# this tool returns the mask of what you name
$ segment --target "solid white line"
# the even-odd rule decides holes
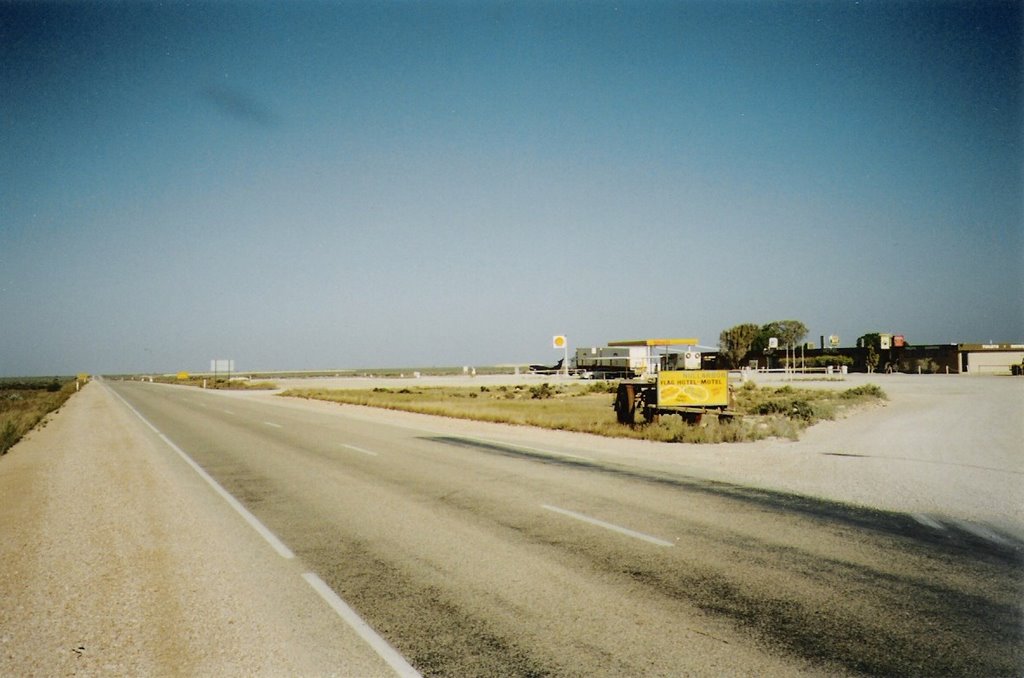
[[[925,514],[919,513],[915,513],[910,515],[918,522],[930,528],[942,531],[946,528],[940,523],[931,518]]]
[[[240,514],[242,518],[266,540],[280,556],[286,559],[294,558],[293,552],[282,542],[237,500],[229,493],[186,453],[150,422],[121,396],[112,390],[110,391],[123,402],[128,409],[132,412],[151,429],[170,447],[233,508]]]
[[[378,456],[378,453],[355,446],[346,444],[342,444],[341,446],[347,449],[351,450],[367,455],[374,456]]]
[[[673,543],[659,538],[610,523],[575,512],[550,505],[542,504],[542,508],[597,526],[661,546],[674,546]]]
[[[368,643],[383,660],[400,676],[417,677],[422,676],[406,659],[375,631],[322,580],[315,573],[307,572],[302,575],[307,582],[364,641]]]
[[[266,425],[277,428],[283,428],[283,426],[279,424],[267,421],[262,422]]]

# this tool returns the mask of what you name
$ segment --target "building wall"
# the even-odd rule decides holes
[[[886,349],[877,350],[878,360],[875,372],[891,371],[911,373],[960,373],[959,351],[956,344],[938,345],[893,347]],[[868,372],[868,349],[860,347],[841,347],[834,349],[806,349],[801,352],[798,348],[797,356],[803,355],[809,358],[818,356],[839,355],[849,357],[853,361],[850,372]],[[776,352],[771,361],[772,367],[782,366],[782,352]],[[758,360],[760,366],[766,365],[764,356],[750,354],[747,358],[751,360]]]
[[[1012,365],[1020,365],[1024,359],[1024,351],[993,351],[967,351],[963,352],[962,364],[966,362],[966,372],[972,374],[1010,374]]]
[[[939,374],[943,373],[996,374],[1010,374],[1014,365],[1020,366],[1024,357],[1024,345],[1018,344],[986,345],[976,344],[942,344],[936,345],[893,347],[877,351],[878,361],[875,372],[893,371],[905,373]],[[801,354],[809,358],[820,356],[837,355],[846,356],[853,360],[850,372],[867,372],[868,349],[859,347],[841,347],[836,349],[805,349],[802,353],[798,350],[798,361]],[[782,352],[776,352],[771,359],[772,367],[782,366]],[[764,356],[749,354],[746,360],[757,360],[762,368],[766,363]]]

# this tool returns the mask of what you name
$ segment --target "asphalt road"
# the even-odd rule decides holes
[[[190,459],[241,505],[239,512],[265,533],[267,547],[328,588],[369,627],[367,644],[376,638],[423,675],[979,675],[1020,675],[1024,669],[1024,566],[1018,541],[945,524],[941,531],[909,515],[684,475],[661,466],[619,462],[590,452],[585,437],[558,437],[557,445],[520,445],[422,416],[369,420],[353,409],[133,382],[105,383],[151,426],[145,434],[164,443],[164,454]]]

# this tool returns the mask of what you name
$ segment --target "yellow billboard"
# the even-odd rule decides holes
[[[687,370],[683,371],[661,371],[658,376],[658,407],[682,406],[707,407],[728,406],[728,372],[723,370]]]

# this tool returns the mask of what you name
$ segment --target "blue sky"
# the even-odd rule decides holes
[[[212,358],[233,358],[240,370],[490,364],[555,359],[550,336],[565,333],[572,347],[653,336],[694,336],[714,346],[721,330],[739,323],[798,318],[817,336],[839,334],[845,345],[872,330],[904,333],[912,344],[1024,340],[1024,283],[1021,5],[1013,2],[267,3],[2,3],[0,10],[0,375],[203,370]]]

